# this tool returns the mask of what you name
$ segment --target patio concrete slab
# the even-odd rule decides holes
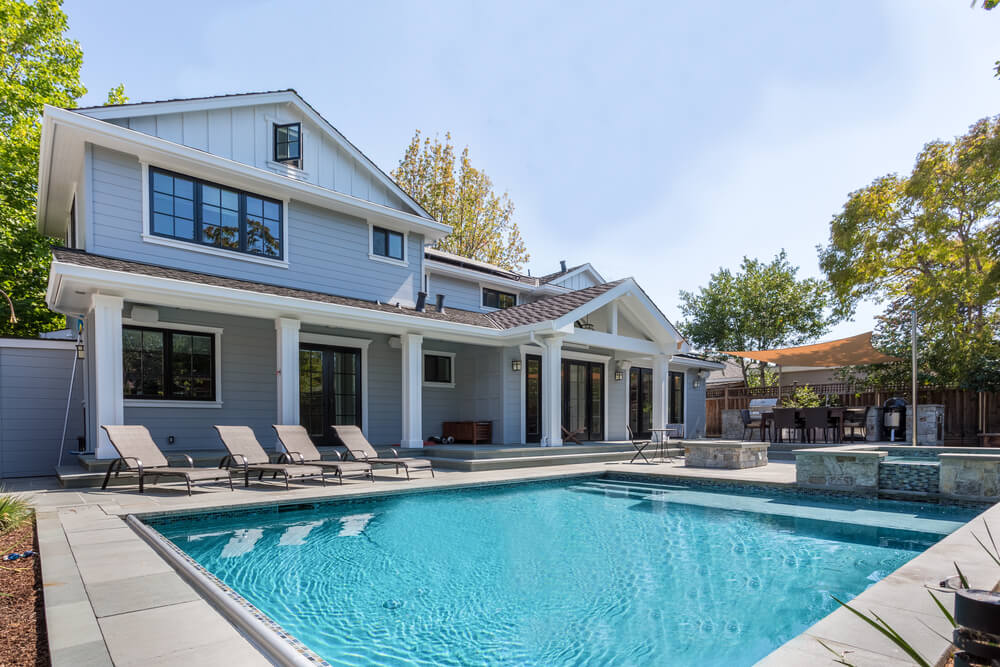
[[[154,660],[167,660],[167,664],[180,664],[178,653],[187,652],[189,658],[191,650],[231,643],[246,642],[229,623],[205,602],[200,600],[105,617],[99,621],[113,661],[116,667],[128,665],[145,665]]]
[[[54,637],[50,632],[49,643],[51,650],[65,649],[102,640],[101,631],[94,616],[89,601],[84,600],[65,604],[55,605],[46,608],[46,623],[56,625],[60,630]]]
[[[198,600],[199,595],[172,570],[168,572],[88,584],[87,590],[94,612],[98,618]]]
[[[75,667],[112,667],[113,664],[107,650],[107,647],[103,639],[57,649],[50,649],[50,657],[53,665],[65,665]]]

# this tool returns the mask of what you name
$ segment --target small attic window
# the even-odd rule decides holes
[[[301,123],[291,123],[287,124],[275,124],[274,129],[274,161],[287,164],[302,169],[301,140]]]

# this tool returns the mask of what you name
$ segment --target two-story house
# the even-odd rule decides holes
[[[271,423],[303,423],[320,443],[331,441],[331,424],[358,424],[373,443],[419,447],[448,420],[492,421],[494,443],[562,444],[565,431],[587,440],[622,440],[629,422],[638,433],[675,423],[688,438],[704,434],[704,377],[718,365],[689,354],[687,343],[633,279],[606,281],[589,263],[535,278],[431,249],[448,232],[296,93],[284,91],[74,109],[45,108],[39,172],[38,227],[45,234],[65,240],[65,248],[54,249],[47,298],[49,307],[79,321],[86,352],[85,381],[86,433],[99,458],[114,456],[100,423],[146,424],[160,444],[202,449],[216,446],[212,424],[246,424],[270,443]]]

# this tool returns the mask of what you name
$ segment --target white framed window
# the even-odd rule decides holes
[[[423,384],[428,387],[455,388],[455,353],[424,350],[423,356]]]
[[[369,223],[369,258],[375,260],[408,267],[407,247],[408,243],[408,233],[376,225]]]
[[[123,402],[126,407],[171,407],[222,408],[222,383],[221,328],[162,322],[144,322],[123,318]]]

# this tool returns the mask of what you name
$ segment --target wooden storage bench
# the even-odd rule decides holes
[[[474,445],[479,444],[488,444],[492,442],[492,421],[453,421],[451,422],[443,422],[442,427],[442,436],[446,438],[450,436],[454,438],[455,442],[466,442]]]

